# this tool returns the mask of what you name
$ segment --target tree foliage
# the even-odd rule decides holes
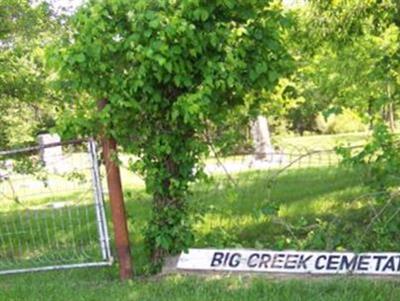
[[[43,47],[48,43],[59,28],[59,24],[52,14],[50,7],[46,3],[33,7],[28,0],[1,0],[0,5],[0,122],[0,148],[9,147],[33,141],[38,132],[48,129],[53,123],[55,109],[51,101],[57,98],[48,85],[48,74],[44,69],[44,52]]]
[[[287,22],[278,5],[268,1],[223,0],[209,1],[194,0],[186,1],[173,0],[147,1],[112,0],[106,1],[91,1],[76,14],[73,23],[73,32],[56,49],[50,59],[54,63],[69,86],[92,98],[86,104],[92,106],[94,100],[108,98],[109,105],[97,118],[110,136],[115,137],[125,151],[138,155],[140,159],[131,166],[144,175],[147,189],[153,196],[153,216],[148,226],[147,237],[154,263],[159,263],[166,253],[179,251],[188,247],[193,239],[188,212],[187,196],[189,185],[201,175],[201,158],[209,151],[204,137],[209,127],[223,124],[227,117],[235,112],[248,112],[257,102],[260,90],[273,88],[281,75],[287,73],[289,57],[281,40],[281,33]]]
[[[297,63],[297,72],[290,78],[295,91],[292,101],[296,104],[288,111],[288,117],[294,128],[300,131],[315,129],[315,117],[322,112],[326,117],[333,113],[338,113],[344,108],[351,109],[372,124],[380,119],[383,111],[387,112],[387,108],[395,109],[395,104],[399,102],[399,32],[399,3],[393,0],[377,1],[357,0],[359,1],[311,1],[306,5],[294,11],[296,19],[296,25],[290,33],[290,47]]]

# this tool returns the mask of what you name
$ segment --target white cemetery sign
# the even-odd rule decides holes
[[[320,274],[359,274],[382,275],[395,275],[400,276],[400,253],[362,253],[358,254],[350,252],[322,252],[300,251],[264,251],[244,249],[189,249],[188,253],[183,252],[180,256],[177,266],[178,269],[191,270],[258,272]]]

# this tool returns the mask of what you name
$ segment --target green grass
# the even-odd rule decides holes
[[[207,211],[202,221],[195,225],[196,242],[193,247],[236,247],[274,249],[296,249],[374,251],[397,251],[400,247],[396,232],[384,236],[374,229],[371,217],[382,207],[369,197],[368,190],[362,185],[362,175],[361,171],[330,167],[297,169],[288,171],[275,179],[272,175],[273,171],[246,172],[235,177],[235,186],[220,175],[213,182],[196,186],[191,201],[192,206]],[[143,190],[129,190],[126,194],[128,212],[130,213],[129,226],[132,235],[135,257],[139,259],[137,265],[140,274],[146,267],[146,254],[143,242],[144,221],[150,218],[150,197]]]
[[[144,301],[244,301],[250,300],[286,301],[327,301],[332,300],[345,301],[397,301],[400,293],[399,281],[390,281],[347,278],[307,278],[303,280],[276,280],[257,277],[250,278],[241,276],[222,277],[195,277],[171,276],[162,278],[137,280],[121,283],[117,279],[116,269],[94,269],[43,273],[2,277],[0,283],[0,301],[27,300],[33,301],[40,300],[107,301],[105,300]]]
[[[361,184],[359,172],[337,168],[325,168],[295,169],[280,176],[274,185],[269,188],[267,184],[271,179],[271,171],[248,172],[236,177],[236,186],[231,185],[221,177],[217,177],[217,182],[196,186],[191,201],[194,205],[212,209],[206,215],[203,222],[196,226],[196,246],[203,247],[207,246],[218,247],[236,246],[278,249],[288,247],[307,248],[309,243],[315,246],[318,242],[318,235],[310,238],[310,231],[305,229],[310,226],[318,226],[315,220],[330,221],[334,219],[341,219],[362,230],[366,215],[365,206],[354,199],[365,192]],[[0,300],[175,300],[337,300],[397,300],[400,289],[397,282],[381,280],[377,281],[365,279],[345,278],[325,278],[298,280],[285,280],[279,281],[256,277],[250,278],[235,275],[224,278],[171,276],[163,278],[141,278],[125,283],[119,283],[116,267],[109,268],[77,270],[8,276],[1,276],[0,281]],[[128,189],[125,194],[129,216],[129,226],[137,275],[142,274],[147,264],[142,232],[150,214],[150,199],[143,189]],[[337,241],[328,236],[321,240],[319,249],[343,247],[342,243],[356,237],[354,230],[344,235],[346,239]],[[278,205],[277,215],[273,219],[267,214],[263,214],[263,207],[271,203]],[[286,227],[278,222],[280,219],[292,227],[297,239],[291,237]]]
[[[284,146],[289,145],[300,148],[315,149],[331,149],[339,145],[348,146],[356,146],[365,144],[368,139],[371,135],[371,132],[360,132],[358,133],[352,133],[329,135],[313,135],[300,137],[298,136],[283,136],[273,137],[275,144]]]

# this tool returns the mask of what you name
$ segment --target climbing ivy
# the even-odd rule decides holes
[[[92,122],[105,128],[108,135],[114,137],[125,152],[136,154],[140,159],[130,166],[144,176],[148,192],[153,195],[153,214],[147,230],[147,240],[153,263],[159,265],[166,254],[175,253],[189,247],[192,241],[191,223],[189,219],[187,197],[190,183],[202,176],[201,160],[208,152],[205,134],[210,126],[220,125],[236,112],[242,115],[257,106],[260,91],[272,89],[282,75],[289,72],[291,61],[281,40],[281,35],[289,23],[277,2],[261,0],[166,0],[152,1],[110,0],[106,1],[90,1],[78,11],[72,22],[72,32],[49,52],[49,64],[57,70],[60,78],[66,86],[80,92],[87,101],[86,113],[77,118],[77,126],[64,128],[90,129],[94,132],[97,127],[84,122]],[[108,98],[108,106],[99,114],[87,109],[93,107],[94,100]]]

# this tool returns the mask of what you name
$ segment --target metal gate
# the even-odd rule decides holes
[[[96,146],[93,139],[44,144],[26,148],[7,151],[0,151],[0,275],[6,274],[80,267],[101,266],[110,265],[112,261],[100,173],[100,168]]]

